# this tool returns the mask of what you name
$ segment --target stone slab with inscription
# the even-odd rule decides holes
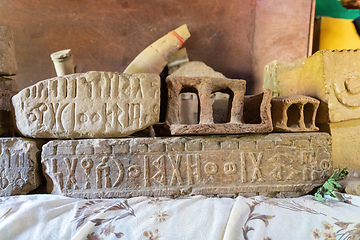
[[[47,179],[47,193],[86,198],[102,198],[144,196],[170,196],[174,197],[199,194],[211,196],[263,195],[292,197],[305,194],[324,182],[323,177],[329,176],[332,172],[331,151],[331,139],[328,133],[273,133],[265,134],[214,136],[147,138],[70,140],[65,141],[55,140],[44,145],[41,159],[43,166],[43,170]]]
[[[118,137],[126,136],[158,122],[160,107],[160,76],[153,74],[124,74],[92,71],[85,73],[68,75],[45,80],[22,90],[12,98],[15,112],[17,127],[23,135],[36,138],[85,138]]]
[[[0,75],[14,75],[18,72],[18,67],[15,56],[15,50],[14,45],[13,36],[12,32],[9,27],[4,25],[0,25]]]
[[[39,149],[36,141],[23,138],[0,138],[0,196],[8,196],[13,195],[26,194],[32,190],[36,189],[41,184],[41,168],[39,160]]]

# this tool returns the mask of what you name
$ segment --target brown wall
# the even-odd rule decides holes
[[[0,23],[11,27],[14,34],[16,53],[19,69],[16,79],[19,89],[32,85],[38,81],[56,76],[50,57],[52,52],[68,48],[72,49],[78,72],[97,70],[122,72],[137,54],[154,41],[178,26],[187,23],[192,36],[184,45],[188,49],[189,59],[202,61],[230,78],[241,78],[248,81],[248,93],[261,92],[262,67],[269,61],[276,59],[294,60],[306,55],[307,51],[311,0],[290,1],[268,0],[229,0],[225,1],[215,0],[111,0],[94,1],[76,0],[5,0],[0,2]],[[290,18],[295,19],[289,23]],[[284,43],[287,47],[283,48]]]

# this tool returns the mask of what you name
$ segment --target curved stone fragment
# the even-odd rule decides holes
[[[36,141],[22,138],[0,138],[0,176],[0,196],[6,196],[22,194],[26,194],[32,190],[36,189],[41,184],[41,168],[38,160],[39,150]]]
[[[110,137],[124,137],[158,122],[160,107],[160,76],[153,74],[124,74],[92,71],[85,73],[68,75],[45,80],[22,90],[12,98],[15,111],[16,123],[19,130],[23,135],[36,138],[87,138]]]

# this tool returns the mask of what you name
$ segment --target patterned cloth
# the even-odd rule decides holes
[[[0,239],[22,240],[29,239],[74,239],[105,239],[143,239],[147,240],[174,239],[192,239],[196,240],[223,239],[227,240],[242,239],[259,239],[263,240],[278,239],[338,239],[351,240],[360,238],[360,197],[348,195],[349,203],[341,203],[331,199],[325,204],[315,201],[313,196],[308,196],[297,198],[280,199],[260,197],[245,198],[239,197],[235,199],[225,198],[208,198],[201,196],[197,196],[181,199],[139,197],[128,199],[90,200],[76,199],[53,195],[26,195],[0,198]]]

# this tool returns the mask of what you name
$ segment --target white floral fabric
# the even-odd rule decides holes
[[[189,239],[200,240],[223,239],[227,240],[248,239],[272,240],[279,239],[334,239],[345,240],[360,239],[360,197],[347,195],[348,199],[347,203],[341,203],[329,198],[326,204],[315,201],[313,196],[308,196],[297,198],[280,199],[260,197],[245,198],[239,197],[235,199],[227,198],[209,198],[202,196],[196,196],[183,199],[140,197],[125,199],[97,199],[91,200],[71,198],[53,195],[24,195],[0,198],[0,239],[22,240],[31,239],[41,240],[62,239],[84,240],[133,239],[155,240],[166,239]]]

